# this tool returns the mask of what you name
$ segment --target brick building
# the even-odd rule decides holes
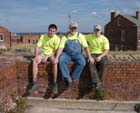
[[[0,47],[3,48],[10,48],[11,46],[11,33],[7,28],[0,26]]]
[[[112,12],[111,15],[111,20],[110,22],[106,24],[105,29],[105,34],[108,38],[110,42],[111,50],[140,50],[140,11],[137,11],[136,14],[136,16],[132,16],[117,14],[116,12]]]
[[[23,43],[29,43],[33,44],[37,43],[38,39],[39,39],[40,35],[36,34],[29,34],[25,35],[21,35],[20,38],[20,42]]]

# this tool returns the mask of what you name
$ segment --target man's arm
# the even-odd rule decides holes
[[[63,52],[63,48],[58,48],[56,55],[56,59],[59,59],[59,57],[62,53]]]
[[[63,51],[63,48],[58,48],[56,54],[54,61],[54,63],[58,63],[58,60]]]
[[[94,63],[94,60],[91,55],[89,49],[89,47],[85,47],[84,49],[88,57],[88,62],[93,63]]]
[[[109,50],[105,50],[101,55],[96,58],[97,63],[98,62],[105,56],[109,53]]]
[[[102,57],[106,56],[109,52],[109,50],[105,50],[100,56]]]
[[[35,56],[36,58],[39,54],[39,48],[41,47],[36,46],[35,49]]]

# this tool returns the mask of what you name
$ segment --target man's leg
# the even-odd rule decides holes
[[[103,72],[104,74],[105,67],[108,62],[108,61],[107,57],[103,57],[101,61],[99,63],[98,61],[97,68],[100,80],[102,81],[103,77]]]
[[[100,81],[99,77],[96,66],[96,62],[92,63],[94,64],[89,64],[90,72],[92,83],[92,88],[96,88],[97,87],[97,83],[100,83]]]
[[[98,69],[97,68],[97,64],[96,59],[95,61],[93,64],[89,64],[90,72],[92,83],[92,88],[95,89],[96,88],[97,89],[101,88],[101,81],[99,77]],[[92,58],[93,57],[95,60],[97,56],[99,55],[96,55],[92,54]]]
[[[60,56],[59,61],[59,66],[63,77],[67,79],[68,83],[68,88],[71,88],[72,80],[67,66],[70,61],[71,61],[71,57],[68,55],[64,53]]]
[[[58,88],[57,79],[58,65],[58,64],[53,63],[54,57],[55,56],[51,56],[49,59],[53,66],[53,71],[52,69],[53,73],[52,71],[53,75],[53,93],[56,94],[58,93]]]
[[[73,61],[75,62],[74,71],[73,69],[72,75],[71,75],[74,80],[79,80],[79,78],[84,67],[86,63],[84,56],[82,54],[78,54],[74,56],[72,60]]]
[[[42,59],[44,63],[46,59],[47,60],[48,57],[47,57],[40,55],[35,59],[34,57],[33,62],[33,85],[30,91],[30,93],[38,89],[39,87],[37,80],[38,68],[38,64],[41,63]]]

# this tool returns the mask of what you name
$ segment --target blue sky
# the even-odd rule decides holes
[[[79,25],[79,31],[84,32],[91,32],[94,24],[101,24],[104,28],[104,26],[110,19],[110,12],[115,11],[121,14],[135,15],[135,13],[138,9],[140,12],[140,0],[1,0],[0,7],[0,26],[2,26],[6,27],[13,32],[46,32],[49,24],[54,23],[58,25],[58,31],[62,32],[66,32],[68,29],[68,15],[70,15],[72,21],[77,21]]]

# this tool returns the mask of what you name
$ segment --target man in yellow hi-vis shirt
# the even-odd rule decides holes
[[[38,89],[39,86],[37,81],[38,65],[39,63],[43,62],[45,63],[48,59],[53,65],[53,73],[54,79],[53,83],[54,81],[53,88],[53,93],[57,93],[57,64],[53,63],[55,53],[59,45],[60,40],[58,36],[56,35],[57,27],[55,24],[50,24],[48,28],[48,34],[41,35],[40,39],[39,40],[35,49],[35,58],[33,60],[33,81],[34,83],[31,89],[30,88],[30,92],[32,92]],[[41,54],[39,54],[39,49],[41,49]]]
[[[95,61],[92,65],[90,62],[90,70],[92,81],[92,85],[93,89],[98,89],[102,87],[102,84],[101,84],[103,76],[104,69],[106,65],[108,60],[107,59],[107,55],[109,51],[110,47],[109,46],[109,42],[107,38],[103,35],[101,33],[101,26],[99,25],[95,25],[94,28],[94,34],[92,34],[86,35],[86,39],[88,43],[90,50],[90,52]]]

